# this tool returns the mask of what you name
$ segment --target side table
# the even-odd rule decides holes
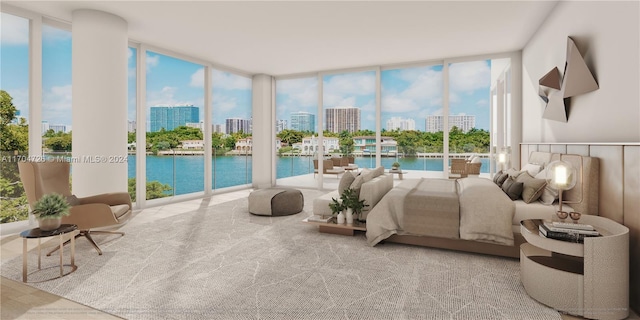
[[[319,232],[323,233],[327,233],[343,235],[348,235],[353,236],[355,231],[366,231],[366,223],[355,220],[352,224],[337,224],[334,218],[328,222],[310,221],[307,218],[302,221],[305,223],[316,225],[319,227]]]
[[[522,220],[521,225],[521,233],[527,242],[520,246],[521,280],[526,291],[532,298],[557,310],[592,319],[625,319],[629,313],[629,228],[603,217],[584,214],[578,222],[591,225],[602,235],[598,237],[584,237],[584,243],[567,242],[544,237],[539,234],[538,227],[542,220]]]
[[[22,274],[23,282],[27,282],[27,277],[28,273],[27,266],[27,239],[38,239],[38,270],[41,270],[41,239],[46,237],[59,236],[59,259],[60,276],[55,278],[63,277],[75,271],[77,267],[75,264],[75,234],[72,234],[77,230],[77,226],[72,224],[63,224],[57,229],[49,231],[44,231],[38,228],[27,230],[20,233],[20,235],[23,239],[23,270]],[[70,267],[72,268],[68,273],[64,274],[63,253],[63,235],[68,233],[71,233],[70,240],[70,248],[71,252],[70,259]]]
[[[403,174],[409,173],[408,172],[400,170],[389,170],[388,173],[391,174],[397,174],[399,178],[399,180],[403,180]]]

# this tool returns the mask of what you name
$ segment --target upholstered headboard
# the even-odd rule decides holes
[[[545,167],[550,163],[557,160],[562,160],[571,163],[577,171],[577,182],[575,187],[569,190],[563,192],[563,203],[569,204],[575,211],[585,214],[598,215],[599,211],[599,171],[600,167],[598,158],[582,156],[573,154],[564,154],[534,151],[527,156],[521,158],[523,163],[533,163],[541,165]]]

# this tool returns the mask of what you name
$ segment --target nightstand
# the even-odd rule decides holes
[[[528,294],[536,300],[557,310],[571,314],[594,319],[625,319],[629,314],[629,229],[609,219],[599,216],[583,215],[579,222],[592,225],[602,236],[584,238],[584,243],[575,243],[552,239],[539,235],[538,226],[543,220],[525,220],[521,222],[521,233],[528,243],[521,244],[520,252],[521,280]]]

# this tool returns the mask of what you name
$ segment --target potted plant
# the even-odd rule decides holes
[[[32,209],[32,212],[37,219],[41,230],[46,231],[54,230],[60,227],[61,223],[61,218],[70,214],[69,210],[70,206],[64,196],[56,193],[50,193],[43,196],[35,203]]]
[[[393,162],[391,167],[393,171],[399,170],[400,166],[400,163],[396,161],[397,162]]]
[[[354,189],[348,188],[343,191],[341,198],[342,202],[347,210],[346,211],[346,215],[347,223],[353,223],[353,216],[356,216],[358,220],[362,220],[361,219],[362,210],[369,205],[365,205],[364,200],[360,200],[357,192]]]
[[[343,211],[345,208],[344,204],[338,200],[332,197],[332,201],[329,205],[330,208],[332,212],[332,215],[337,217],[337,224],[341,224],[345,222],[345,217]]]

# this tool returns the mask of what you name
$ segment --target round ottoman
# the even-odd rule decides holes
[[[299,190],[290,188],[268,188],[266,189],[261,189],[251,192],[248,199],[249,207],[249,212],[256,215],[279,216],[295,214],[303,211],[304,199],[302,194]]]

